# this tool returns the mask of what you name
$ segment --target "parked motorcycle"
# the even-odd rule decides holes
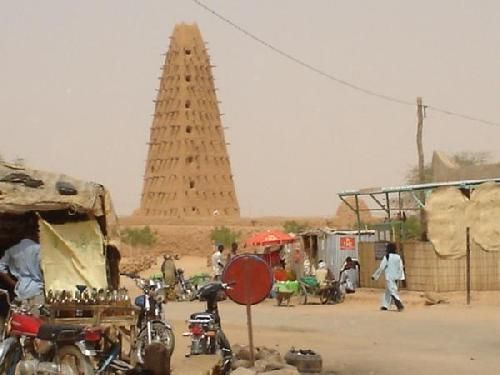
[[[181,268],[177,268],[176,271],[176,282],[178,289],[178,299],[182,301],[187,301],[191,300],[194,292],[194,288],[189,281],[185,279],[184,270]]]
[[[194,297],[202,301],[206,301],[206,311],[197,313],[191,314],[188,323],[188,331],[182,335],[191,337],[190,352],[185,356],[205,354],[215,354],[220,351],[223,359],[223,363],[220,369],[219,375],[224,375],[229,374],[233,355],[230,344],[221,327],[221,323],[218,308],[218,302],[222,292],[229,288],[228,284],[217,282],[211,282],[199,288]]]
[[[40,317],[32,314],[27,307],[11,303],[8,292],[0,289],[0,294],[5,297],[10,306],[2,334],[2,340],[0,344],[0,374],[12,375],[17,374],[21,375],[44,374],[76,374],[91,375],[95,373],[89,356],[84,353],[88,347],[92,347],[95,343],[101,340],[101,333],[100,329],[70,325],[48,324]]]
[[[336,280],[326,280],[327,285],[320,290],[319,295],[320,300],[321,304],[333,303],[337,304],[343,302],[345,298],[345,294],[342,290],[340,286],[340,282]]]
[[[135,305],[140,308],[137,326],[138,335],[136,339],[134,353],[138,362],[143,365],[146,346],[153,343],[158,342],[162,343],[168,350],[171,356],[175,348],[175,338],[172,327],[163,317],[163,306],[166,302],[166,292],[169,286],[160,280],[150,280],[141,278],[134,274],[122,274],[133,279],[138,287],[144,293],[135,298]]]

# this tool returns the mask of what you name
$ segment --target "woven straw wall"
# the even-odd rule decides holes
[[[402,255],[405,263],[406,281],[406,289],[416,291],[432,291],[437,292],[464,291],[466,287],[466,263],[465,258],[457,259],[443,259],[438,257],[431,244],[427,242],[410,242],[403,245]],[[500,253],[483,251],[478,246],[472,246],[471,253],[471,286],[473,290],[500,290]],[[359,254],[361,265],[361,287],[384,288],[383,279],[376,282],[372,281],[370,277],[374,270],[378,267],[379,261],[375,259],[375,245],[371,243],[361,243]]]
[[[385,283],[384,278],[382,275],[378,281],[371,280],[371,276],[378,267],[381,261],[375,259],[375,244],[372,242],[360,242],[358,249],[358,254],[361,267],[360,270],[360,286],[370,288],[385,288]]]

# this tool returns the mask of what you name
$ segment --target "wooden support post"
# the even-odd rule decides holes
[[[255,362],[255,354],[254,350],[253,333],[252,320],[251,309],[251,305],[247,304],[246,307],[247,320],[248,332],[249,343],[250,357],[250,363],[252,367],[254,366]]]
[[[359,202],[358,195],[355,195],[355,204],[357,220],[358,228],[358,244],[359,244],[361,237],[361,220],[359,206]]]
[[[471,295],[471,258],[470,237],[470,229],[468,226],[466,229],[466,281],[467,301],[467,305],[470,305]]]

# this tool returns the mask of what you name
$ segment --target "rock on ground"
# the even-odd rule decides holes
[[[232,375],[255,375],[258,373],[254,370],[245,368],[242,367],[235,370],[230,373]]]

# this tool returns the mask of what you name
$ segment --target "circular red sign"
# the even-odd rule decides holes
[[[229,284],[231,289],[226,290],[226,294],[236,303],[244,305],[252,305],[257,304],[264,300],[269,294],[271,290],[273,281],[271,269],[265,261],[256,255],[245,254],[234,257],[227,265],[224,270],[222,277],[223,282]]]

